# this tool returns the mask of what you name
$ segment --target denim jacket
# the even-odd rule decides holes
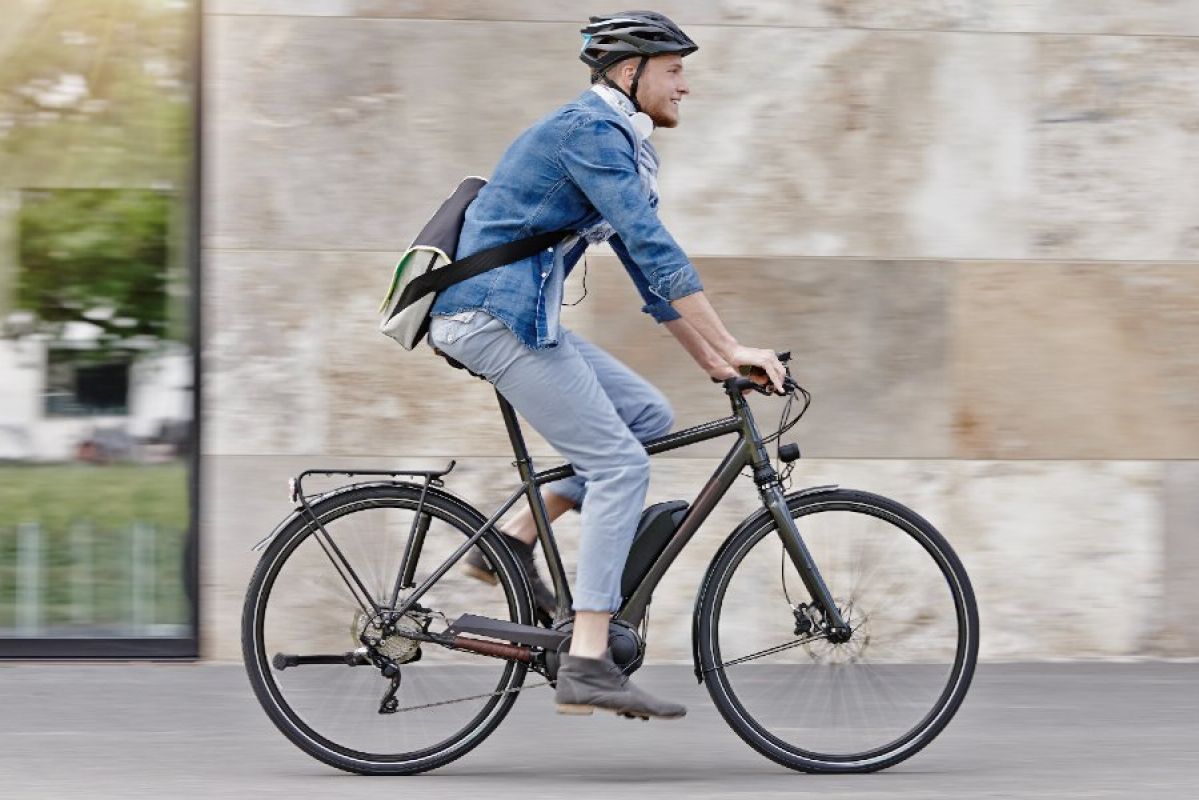
[[[605,220],[615,231],[609,242],[646,302],[642,309],[659,322],[680,318],[669,302],[703,289],[696,270],[657,217],[656,198],[647,193],[637,169],[639,148],[650,144],[640,141],[629,119],[593,91],[586,92],[533,125],[512,143],[496,167],[494,175],[467,210],[456,257],[460,258],[509,241],[564,228],[580,233]],[[480,308],[504,323],[528,348],[543,349],[557,345],[564,282],[587,246],[587,239],[574,235],[532,257],[484,273],[441,291],[430,310],[434,316],[445,316]]]

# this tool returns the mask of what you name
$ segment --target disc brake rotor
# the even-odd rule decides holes
[[[856,607],[852,601],[842,601],[839,597],[835,601],[845,623],[853,633],[847,642],[834,643],[825,638],[819,638],[803,644],[804,649],[813,662],[820,664],[845,664],[858,662],[870,644],[871,637],[870,632],[869,615]]]

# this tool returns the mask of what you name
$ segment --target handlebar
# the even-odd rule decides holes
[[[722,384],[726,392],[730,393],[735,392],[740,393],[749,389],[765,395],[776,394],[771,383],[760,384],[747,376],[752,375],[759,377],[765,377],[765,372],[759,368],[755,367],[746,375],[721,380],[713,378],[713,382]],[[798,386],[787,372],[782,389],[778,394],[786,395],[795,392]],[[785,365],[791,360],[791,354],[788,350],[783,352],[776,352],[776,356],[781,363]]]
[[[761,384],[749,378],[740,377],[728,378],[721,382],[727,392],[742,392],[746,390],[753,390],[765,395],[775,395],[772,384]],[[798,386],[791,377],[787,376],[784,380],[783,391],[777,394],[789,394],[797,390]]]

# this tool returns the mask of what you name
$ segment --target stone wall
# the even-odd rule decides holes
[[[681,2],[658,3],[702,44],[686,64],[691,87],[678,130],[658,132],[664,220],[697,265],[712,301],[740,341],[794,351],[797,375],[816,400],[795,434],[806,456],[794,475],[800,484],[831,482],[888,494],[919,510],[949,536],[971,572],[982,606],[984,657],[994,660],[1199,655],[1199,400],[1199,11],[1189,2],[904,3]],[[449,484],[487,510],[505,497],[511,455],[489,388],[421,353],[406,354],[375,331],[373,312],[399,251],[458,178],[489,172],[505,145],[527,125],[587,86],[577,47],[577,3],[311,0],[210,0],[205,4],[204,457],[204,653],[214,659],[236,658],[240,599],[255,559],[248,548],[287,513],[286,477],[312,464],[431,465],[467,458]],[[564,321],[646,375],[670,397],[681,427],[724,415],[728,406],[663,329],[654,327],[613,256],[588,257],[586,302],[563,312]],[[693,589],[720,540],[757,502],[747,482],[713,516],[656,595],[651,658],[687,659]],[[693,496],[725,447],[719,442],[656,458],[651,500]],[[569,560],[577,543],[577,518],[566,517],[559,532]],[[540,465],[554,463],[551,449],[527,432]],[[764,423],[776,418],[778,406],[763,398],[754,405]],[[578,297],[580,269],[566,292]]]

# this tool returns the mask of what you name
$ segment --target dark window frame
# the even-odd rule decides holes
[[[200,534],[199,527],[199,510],[203,495],[200,484],[201,398],[202,353],[201,296],[201,246],[202,150],[203,0],[192,0],[191,82],[193,95],[191,132],[192,154],[189,185],[186,193],[189,211],[186,250],[190,276],[189,285],[191,294],[189,301],[192,360],[192,420],[188,460],[189,521],[184,554],[184,587],[190,610],[190,635],[183,637],[95,638],[23,637],[0,638],[0,660],[82,659],[141,660],[196,660],[200,658],[201,607],[199,593]]]

